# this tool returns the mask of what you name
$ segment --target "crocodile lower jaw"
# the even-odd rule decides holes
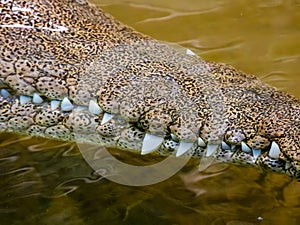
[[[203,157],[215,158],[217,161],[248,165],[253,165],[294,176],[296,169],[291,161],[283,157],[278,144],[274,141],[265,149],[252,149],[243,141],[237,144],[232,144],[222,140],[217,143],[208,143],[208,141],[200,137],[194,142],[181,141],[174,135],[169,133],[164,136],[159,136],[148,133],[138,126],[138,123],[131,123],[126,121],[118,115],[106,112],[99,106],[95,100],[90,100],[88,105],[75,105],[66,97],[62,100],[49,100],[37,93],[32,96],[16,95],[12,90],[0,89],[0,101],[3,104],[9,104],[9,111],[1,114],[0,121],[0,131],[5,132],[14,132],[47,138],[84,143],[100,144],[102,146],[110,147],[132,151],[142,154],[156,153],[164,155],[172,154],[176,156]],[[50,121],[49,116],[46,112],[53,114],[57,117],[52,119],[57,121]],[[15,113],[18,112],[19,116],[11,116],[11,112]],[[76,118],[85,118],[85,120],[76,120]]]

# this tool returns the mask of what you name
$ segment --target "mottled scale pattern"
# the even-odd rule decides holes
[[[5,80],[5,83],[8,83],[12,89],[16,90],[25,95],[31,95],[36,91],[34,87],[28,83],[18,75],[16,74],[8,76],[7,76]]]
[[[117,146],[123,149],[126,149],[139,152],[139,151],[142,147],[142,143],[144,138],[144,132],[133,126],[126,129],[123,129],[122,133],[120,134],[120,138],[118,139]]]
[[[0,97],[0,122],[8,121],[12,116],[11,109],[9,102],[8,102],[2,97]]]
[[[98,117],[92,114],[87,111],[80,111],[78,112],[73,112],[68,115],[63,122],[64,126],[76,133],[90,133],[91,131],[95,131],[98,125]]]
[[[72,136],[71,131],[63,125],[61,124],[57,124],[59,125],[50,126],[52,127],[47,127],[44,132],[45,136],[46,137],[55,139],[68,140],[75,140]]]
[[[32,118],[27,116],[16,116],[8,120],[8,131],[23,131],[27,129],[32,125],[34,124],[34,122]]]
[[[198,157],[205,157],[210,154],[221,161],[257,165],[300,178],[300,101],[262,82],[254,76],[247,74],[228,65],[204,61],[197,56],[186,54],[186,50],[150,38],[117,21],[109,15],[84,0],[7,0],[0,3],[0,131],[20,133],[68,141],[99,143],[103,145],[141,152],[147,135],[154,135],[159,142],[156,151],[162,154],[173,154],[185,143],[192,147],[183,154]],[[208,149],[216,147],[214,152],[209,154]]]
[[[35,115],[35,121],[37,125],[40,125],[45,127],[49,127],[57,124],[63,120],[64,116],[62,112],[58,110],[52,110],[48,108],[46,108],[39,112]]]

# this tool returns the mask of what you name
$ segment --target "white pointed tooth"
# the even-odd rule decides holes
[[[177,136],[171,133],[171,139],[176,142],[179,142],[179,140]]]
[[[34,92],[32,102],[36,104],[41,104],[43,101],[43,99],[41,98],[39,94],[35,93]]]
[[[188,49],[186,49],[186,54],[189,55],[196,55],[192,50]]]
[[[88,110],[92,113],[96,115],[99,115],[102,111],[102,110],[98,104],[93,100],[90,100]]]
[[[225,150],[231,150],[231,148],[226,142],[222,141],[221,146],[222,149]]]
[[[200,137],[198,137],[198,146],[203,147],[207,146],[206,145],[206,144],[202,138]]]
[[[237,145],[231,145],[231,148],[229,148],[233,151],[235,151],[237,147]]]
[[[293,165],[289,162],[286,162],[285,166],[285,170],[287,170]]]
[[[247,153],[251,153],[252,150],[251,149],[246,143],[242,141],[241,143],[241,147],[242,151]]]
[[[87,110],[88,110],[88,107],[87,106],[83,106],[79,105],[80,106],[77,106],[74,110],[78,112],[80,111]]]
[[[162,137],[157,136],[147,133],[146,133],[143,141],[141,154],[144,155],[152,152],[156,150],[160,147],[164,140],[164,138]]]
[[[274,141],[273,141],[270,148],[269,153],[268,155],[270,155],[268,156],[274,159],[278,159],[281,152],[279,147],[277,143]]]
[[[116,114],[104,113],[101,123],[101,125],[102,125],[111,120],[115,115]]]
[[[194,147],[194,142],[180,142],[178,148],[176,152],[176,157],[183,155],[185,153],[191,149],[192,149],[193,145]]]
[[[219,146],[220,145],[212,144],[208,144],[206,150],[206,157],[210,157],[211,156],[218,150]]]
[[[74,109],[74,106],[73,105],[67,97],[66,97],[62,100],[61,105],[61,110],[64,111],[70,111]]]
[[[51,110],[55,110],[55,109],[59,108],[60,102],[59,100],[52,100],[51,103]]]
[[[252,153],[253,155],[254,161],[256,161],[258,157],[261,153],[261,150],[259,149],[252,149]]]
[[[29,96],[20,95],[20,104],[24,104],[31,101],[31,97]]]
[[[0,94],[5,98],[7,98],[11,96],[9,92],[7,90],[3,89],[1,89]]]

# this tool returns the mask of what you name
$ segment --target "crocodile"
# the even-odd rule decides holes
[[[210,157],[225,162],[253,165],[268,170],[299,178],[300,170],[300,104],[298,99],[264,83],[253,75],[249,75],[226,64],[205,61],[188,49],[181,48],[155,40],[123,24],[85,0],[0,0],[0,131],[18,133],[66,141],[94,143],[143,154],[173,154],[177,156]]]

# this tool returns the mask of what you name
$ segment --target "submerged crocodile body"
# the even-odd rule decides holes
[[[143,155],[156,151],[162,154],[176,152],[176,156],[187,155],[213,157],[223,161],[236,162],[256,165],[299,178],[300,166],[300,102],[293,97],[263,83],[252,75],[248,75],[227,65],[207,62],[194,55],[191,51],[183,51],[145,36],[122,24],[87,2],[80,0],[36,0],[32,1],[20,0],[0,1],[0,132],[14,132],[63,140],[98,143],[122,149],[140,151]]]

